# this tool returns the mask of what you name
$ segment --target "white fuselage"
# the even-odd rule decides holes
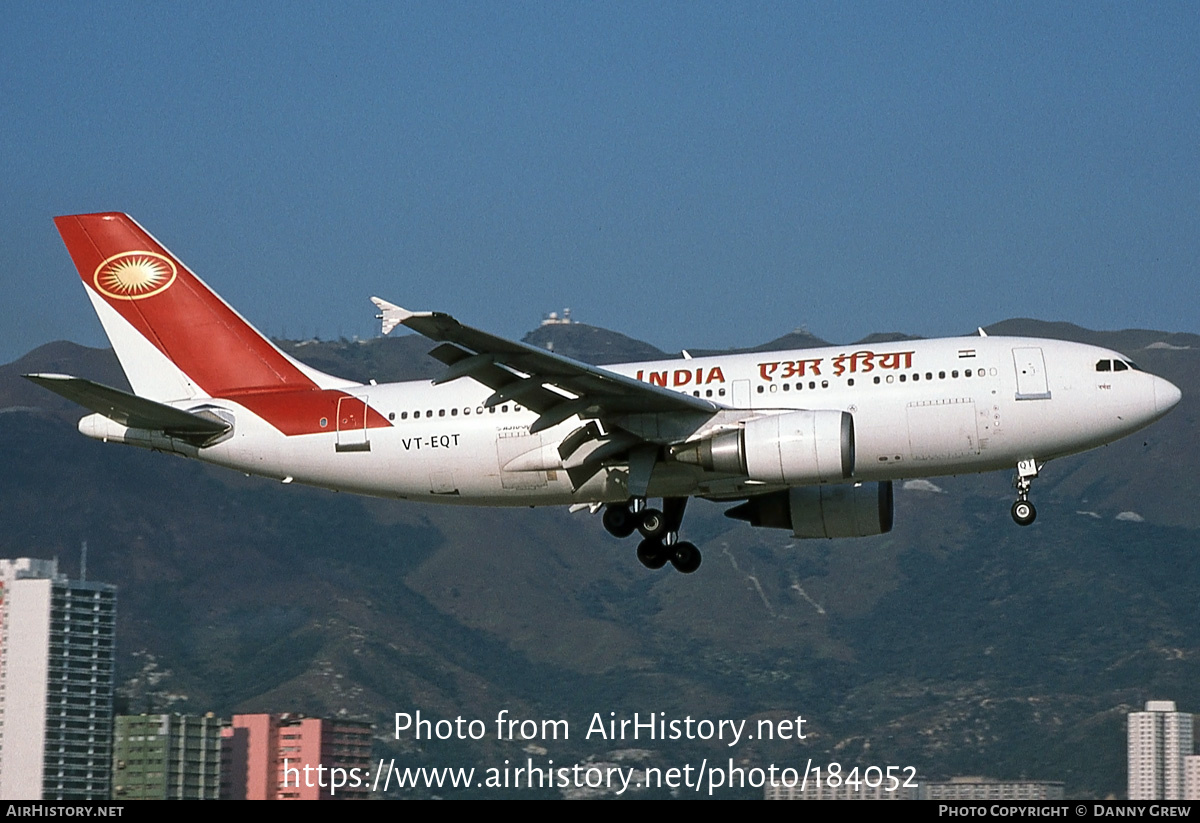
[[[1114,441],[1165,415],[1181,398],[1175,385],[1140,370],[1116,352],[1070,342],[980,336],[683,359],[596,367],[471,327],[442,312],[412,310],[373,296],[384,335],[402,325],[436,344],[429,354],[446,367],[436,380],[365,386],[306,366],[278,349],[128,214],[104,212],[55,217],[56,226],[130,383],[131,393],[67,374],[30,374],[28,379],[93,411],[78,424],[87,436],[171,452],[275,479],[370,495],[483,506],[605,505],[604,528],[617,537],[640,533],[638,559],[651,570],[669,562],[681,572],[693,573],[701,562],[697,546],[677,539],[687,497],[746,501],[725,513],[756,526],[791,529],[796,537],[869,536],[892,528],[892,479],[1017,469],[1014,521],[1027,526],[1037,516],[1028,492],[1042,462]],[[663,498],[662,511],[646,505],[649,497]]]
[[[853,415],[856,457],[850,483],[999,470],[1030,459],[1040,462],[1113,441],[1154,421],[1178,402],[1179,392],[1171,383],[1129,366],[1122,355],[1099,347],[1044,339],[969,337],[611,365],[608,370],[712,400],[729,408],[702,420],[693,415],[644,414],[620,422],[644,440],[668,445],[737,425],[739,420],[783,410],[839,410]],[[202,449],[182,445],[178,450],[216,464],[284,480],[372,495],[459,504],[520,506],[621,501],[628,498],[626,464],[608,462],[577,485],[557,456],[556,447],[584,422],[575,417],[540,433],[529,434],[536,414],[511,401],[487,409],[483,404],[492,391],[466,377],[439,386],[423,381],[366,386],[345,390],[390,421],[386,428],[362,428],[362,417],[329,421],[328,432],[287,436],[239,405],[217,398],[178,405],[227,408],[236,420],[231,438]],[[729,499],[764,492],[772,486],[662,459],[653,470],[648,496],[704,496]]]

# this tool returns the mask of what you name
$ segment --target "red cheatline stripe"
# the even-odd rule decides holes
[[[288,436],[336,431],[340,423],[343,430],[350,431],[364,429],[363,412],[365,403],[360,399],[354,398],[342,391],[313,389],[296,391],[289,390],[231,394],[224,397],[242,405]],[[366,407],[365,429],[391,427],[391,423],[375,409]],[[341,409],[344,418],[339,418],[338,400],[343,398],[351,398]],[[321,426],[321,420],[325,420],[327,425]]]

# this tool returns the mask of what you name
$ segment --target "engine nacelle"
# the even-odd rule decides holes
[[[892,529],[894,512],[892,483],[886,482],[851,485],[797,487],[756,497],[725,512],[726,516],[750,522],[753,526],[790,529],[797,538],[862,537],[886,533]]]
[[[848,412],[832,410],[803,410],[749,419],[740,429],[723,431],[703,440],[675,447],[671,452],[677,461],[698,465],[709,471],[740,475],[766,483],[805,484],[843,481],[854,474],[855,456],[853,417]]]

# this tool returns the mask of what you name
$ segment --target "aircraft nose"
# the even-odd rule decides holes
[[[1154,395],[1156,412],[1161,415],[1166,413],[1180,402],[1182,395],[1180,389],[1170,382],[1162,378],[1155,377],[1154,384]]]

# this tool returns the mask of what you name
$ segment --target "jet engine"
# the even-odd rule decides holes
[[[844,481],[853,475],[855,458],[853,418],[848,412],[834,410],[803,410],[748,419],[741,428],[722,431],[702,440],[681,444],[672,448],[671,453],[677,461],[701,466],[705,470],[745,476],[752,480],[768,483],[802,484]]]
[[[893,524],[893,493],[891,481],[876,483],[849,485],[796,487],[755,497],[725,512],[728,517],[748,521],[752,526],[790,529],[797,538],[863,537],[889,532]]]

